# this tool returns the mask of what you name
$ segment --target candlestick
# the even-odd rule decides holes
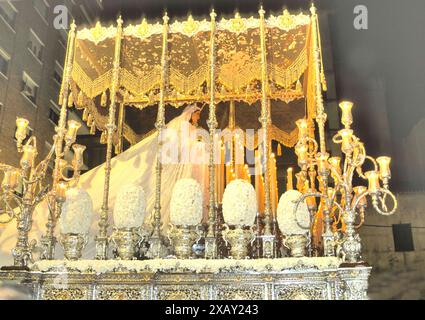
[[[55,196],[57,201],[63,203],[66,199],[67,184],[64,182],[62,181],[58,183],[55,189]]]
[[[342,101],[339,105],[342,111],[341,122],[347,129],[349,128],[353,121],[352,115],[351,111],[353,106],[353,103],[348,101]]]
[[[27,119],[21,118],[17,118],[16,123],[16,130],[15,137],[18,141],[18,143],[22,143],[22,142],[25,138],[27,134],[27,128],[29,124],[29,122]]]
[[[299,131],[299,135],[298,136],[300,140],[305,138],[308,134],[308,123],[306,119],[300,119],[295,122],[297,126]]]
[[[381,180],[382,179],[387,179],[391,178],[391,174],[390,167],[391,159],[390,157],[382,156],[383,157],[378,157],[376,160],[379,165],[379,171]]]
[[[7,190],[11,190],[15,189],[18,185],[19,181],[18,182],[19,176],[19,171],[15,169],[11,168],[12,169],[9,169],[4,172],[4,176],[2,184],[2,187]]]
[[[23,155],[20,162],[21,167],[25,170],[34,166],[34,162],[37,154],[37,150],[36,149],[33,145],[29,144],[28,144],[23,147]]]
[[[368,190],[372,193],[376,193],[379,189],[380,188],[379,177],[379,173],[376,171],[369,171],[365,173],[365,175],[368,180],[369,186]]]
[[[341,148],[342,152],[347,153],[351,153],[352,149],[353,149],[352,144],[352,140],[353,130],[349,129],[343,129],[338,132],[340,133],[342,140],[342,144]]]
[[[76,141],[76,139],[77,133],[81,126],[82,125],[78,122],[74,120],[69,120],[68,123],[68,130],[65,137],[65,140],[68,146],[69,146]]]
[[[291,167],[290,166],[287,170],[287,191],[289,190],[293,190],[293,168]]]

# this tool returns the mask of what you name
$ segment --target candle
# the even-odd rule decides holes
[[[231,163],[226,163],[226,187],[231,181],[231,173],[232,175]]]
[[[64,202],[66,199],[67,184],[65,182],[61,181],[56,185],[55,192],[56,200],[59,202]]]
[[[16,127],[17,127],[16,131],[15,136],[18,141],[20,141],[24,140],[27,134],[27,128],[29,124],[29,122],[27,119],[21,118],[17,118],[16,123]]]
[[[293,190],[293,168],[291,167],[290,166],[287,170],[287,191],[289,190]]]
[[[367,191],[367,187],[363,186],[356,186],[358,187],[354,187],[353,189],[355,193],[355,197],[354,201],[355,201],[363,194]],[[358,204],[358,206],[364,206],[364,208],[367,204],[367,200],[365,195],[364,197],[362,197]]]
[[[15,189],[18,185],[19,171],[15,169],[9,169],[4,172],[4,176],[2,184],[2,187],[5,189],[11,190]]]
[[[340,136],[341,134],[342,142],[342,147],[341,145],[342,150],[344,153],[348,153],[351,152],[352,148],[352,140],[353,130],[349,129],[343,129],[339,131]]]
[[[345,127],[346,128],[348,129],[352,123],[353,122],[352,115],[351,111],[353,106],[353,103],[348,101],[342,101],[339,105],[342,111],[341,122]]]
[[[376,159],[379,165],[379,171],[381,180],[382,179],[387,179],[391,177],[391,173],[390,168],[391,158],[389,157],[383,156]]]
[[[296,121],[296,124],[298,128],[299,133],[298,138],[300,140],[304,139],[307,136],[308,132],[308,123],[306,119],[300,119]]]
[[[369,192],[374,193],[375,193],[379,190],[380,186],[379,179],[379,173],[376,171],[369,171],[365,173],[365,175],[368,180],[369,184],[369,189],[368,187]]]
[[[317,209],[317,205],[316,200],[314,196],[308,196],[310,197],[306,197],[306,202],[309,209],[310,210],[315,210]]]
[[[225,171],[224,167],[225,159],[225,146],[222,144],[220,149],[221,153],[220,161],[219,166],[219,174],[220,178],[219,183],[218,202],[221,203],[224,190],[225,176]]]
[[[33,145],[28,144],[23,147],[23,155],[21,159],[20,164],[23,169],[27,169],[32,167],[34,166],[35,158],[37,154],[37,150],[36,149]]]
[[[86,148],[85,146],[78,144],[74,144],[72,148],[73,148],[74,153],[73,164],[74,170],[79,170],[83,164],[83,154]]]
[[[81,125],[80,123],[74,120],[69,120],[68,123],[68,130],[65,139],[69,145],[75,142],[76,140],[77,133]]]

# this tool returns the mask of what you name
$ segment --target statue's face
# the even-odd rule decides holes
[[[192,115],[191,117],[192,123],[197,124],[200,118],[200,111],[195,111]]]

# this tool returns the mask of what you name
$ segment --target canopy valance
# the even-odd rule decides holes
[[[69,81],[71,94],[67,105],[85,109],[83,117],[91,128],[93,133],[98,129],[105,132],[108,121],[108,111],[105,107],[111,103],[111,92],[117,92],[116,101],[124,106],[132,106],[140,109],[159,104],[161,99],[161,81],[166,82],[163,98],[163,104],[177,107],[195,102],[210,103],[212,87],[215,102],[238,101],[247,104],[253,104],[262,99],[262,49],[265,51],[267,91],[267,98],[276,101],[281,101],[287,104],[295,100],[305,99],[308,118],[315,118],[314,97],[314,79],[317,73],[313,66],[312,17],[303,13],[292,15],[285,9],[281,15],[272,15],[264,19],[254,17],[244,18],[237,13],[234,17],[215,21],[196,20],[190,15],[186,21],[178,21],[165,25],[158,22],[149,24],[145,18],[141,23],[125,25],[120,28],[116,26],[103,26],[98,22],[94,27],[78,30],[75,37],[72,64]],[[125,122],[123,113],[118,112],[116,118],[119,122],[121,135],[135,137],[134,130]],[[287,128],[278,128],[276,136],[297,136],[293,124]],[[264,49],[261,44],[261,26],[262,22],[264,27]],[[292,146],[296,139],[286,139],[285,145]],[[119,38],[119,56],[116,60],[118,36]],[[165,45],[166,64],[162,62]],[[210,52],[214,41],[214,51]],[[210,77],[212,68],[214,76]],[[119,140],[115,136],[114,143]],[[214,86],[210,85],[213,78]]]

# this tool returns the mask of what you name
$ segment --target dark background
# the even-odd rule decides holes
[[[396,191],[424,190],[424,168],[418,168],[415,175],[410,177],[403,171],[411,164],[400,155],[401,150],[405,153],[415,153],[417,150],[400,149],[413,128],[425,115],[424,103],[425,99],[425,0],[317,0],[315,4],[320,14],[324,14],[328,17],[329,39],[332,57],[332,61],[325,61],[325,67],[333,70],[337,100],[347,99],[356,103],[353,113],[355,121],[354,127],[358,136],[366,142],[368,153],[373,156],[388,155],[393,156],[393,184]],[[104,0],[103,20],[114,21],[120,12],[126,20],[140,20],[142,16],[152,20],[161,18],[166,9],[171,19],[183,19],[190,13],[197,17],[203,16],[208,17],[211,7],[220,15],[230,16],[237,10],[244,15],[257,15],[260,2],[255,0],[196,0],[192,1],[188,0]],[[312,1],[296,0],[262,1],[265,10],[280,13],[284,7],[296,12],[301,10],[308,11]],[[365,5],[368,9],[369,21],[368,30],[356,30],[353,26],[354,15],[353,10],[356,5]]]

